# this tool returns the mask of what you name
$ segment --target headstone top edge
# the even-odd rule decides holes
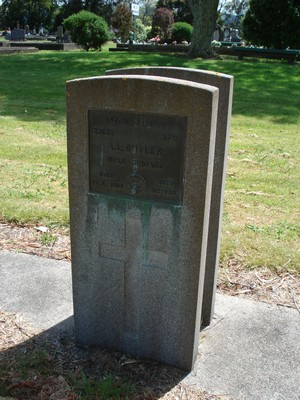
[[[130,67],[122,69],[123,68],[119,69],[118,68],[105,71],[105,75],[109,75],[118,71],[120,71],[120,75],[123,70],[126,74],[126,71],[130,70],[134,70],[136,69],[137,71],[141,69],[147,70],[151,73],[151,70],[157,70],[159,69],[163,71],[180,71],[184,72],[185,71],[191,73],[199,73],[211,76],[216,76],[225,79],[233,80],[235,76],[218,72],[200,69],[193,68],[175,67],[169,67],[151,66],[149,67]]]
[[[182,85],[186,87],[192,87],[208,91],[214,93],[220,90],[214,86],[187,80],[167,77],[163,76],[147,75],[133,75],[118,75],[100,76],[81,78],[67,81],[66,86],[74,85],[84,83],[88,83],[94,81],[112,81],[114,80],[125,81],[130,79],[131,81],[138,80],[146,82],[163,82]]]

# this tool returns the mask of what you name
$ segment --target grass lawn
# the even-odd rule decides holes
[[[233,258],[249,268],[266,267],[277,270],[300,271],[299,183],[300,179],[300,85],[299,62],[294,65],[275,61],[239,61],[231,59],[208,61],[187,58],[183,55],[115,52],[109,53],[106,48],[101,52],[41,52],[33,54],[0,55],[0,183],[1,219],[5,221],[42,223],[51,226],[68,226],[68,208],[65,109],[65,80],[83,77],[101,75],[108,69],[138,66],[176,66],[211,70],[234,75],[235,79],[233,108],[225,198],[221,258],[223,262]]]

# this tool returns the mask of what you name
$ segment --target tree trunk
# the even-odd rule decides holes
[[[192,12],[194,18],[193,31],[190,50],[189,54],[194,57],[198,56],[208,58],[212,57],[213,53],[211,44],[214,30],[217,19],[217,9],[219,0],[189,0]]]

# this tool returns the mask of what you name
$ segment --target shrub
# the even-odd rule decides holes
[[[152,27],[150,26],[146,26],[145,28],[146,36],[146,40],[150,40],[152,37]]]
[[[211,47],[218,48],[222,46],[222,43],[216,40],[213,40],[211,44],[213,46]],[[232,46],[236,45],[235,44],[234,42]]]
[[[174,41],[178,41],[176,42],[180,43],[184,41],[190,42],[191,40],[193,28],[192,25],[189,24],[185,22],[177,22],[173,24],[172,39]]]
[[[72,40],[77,44],[83,47],[87,51],[92,48],[97,50],[101,50],[101,46],[109,39],[108,31],[108,27],[106,23],[103,18],[93,13],[86,11],[79,11],[81,12],[72,15],[64,20],[63,24],[70,33]]]
[[[147,33],[146,28],[140,19],[137,19],[136,22],[136,38],[138,42],[142,42],[147,40]]]

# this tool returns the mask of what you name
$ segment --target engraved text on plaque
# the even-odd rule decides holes
[[[187,128],[187,118],[177,116],[119,111],[99,110],[89,110],[89,178],[90,192],[153,200],[164,200],[181,204],[182,198],[183,175],[185,140]]]

